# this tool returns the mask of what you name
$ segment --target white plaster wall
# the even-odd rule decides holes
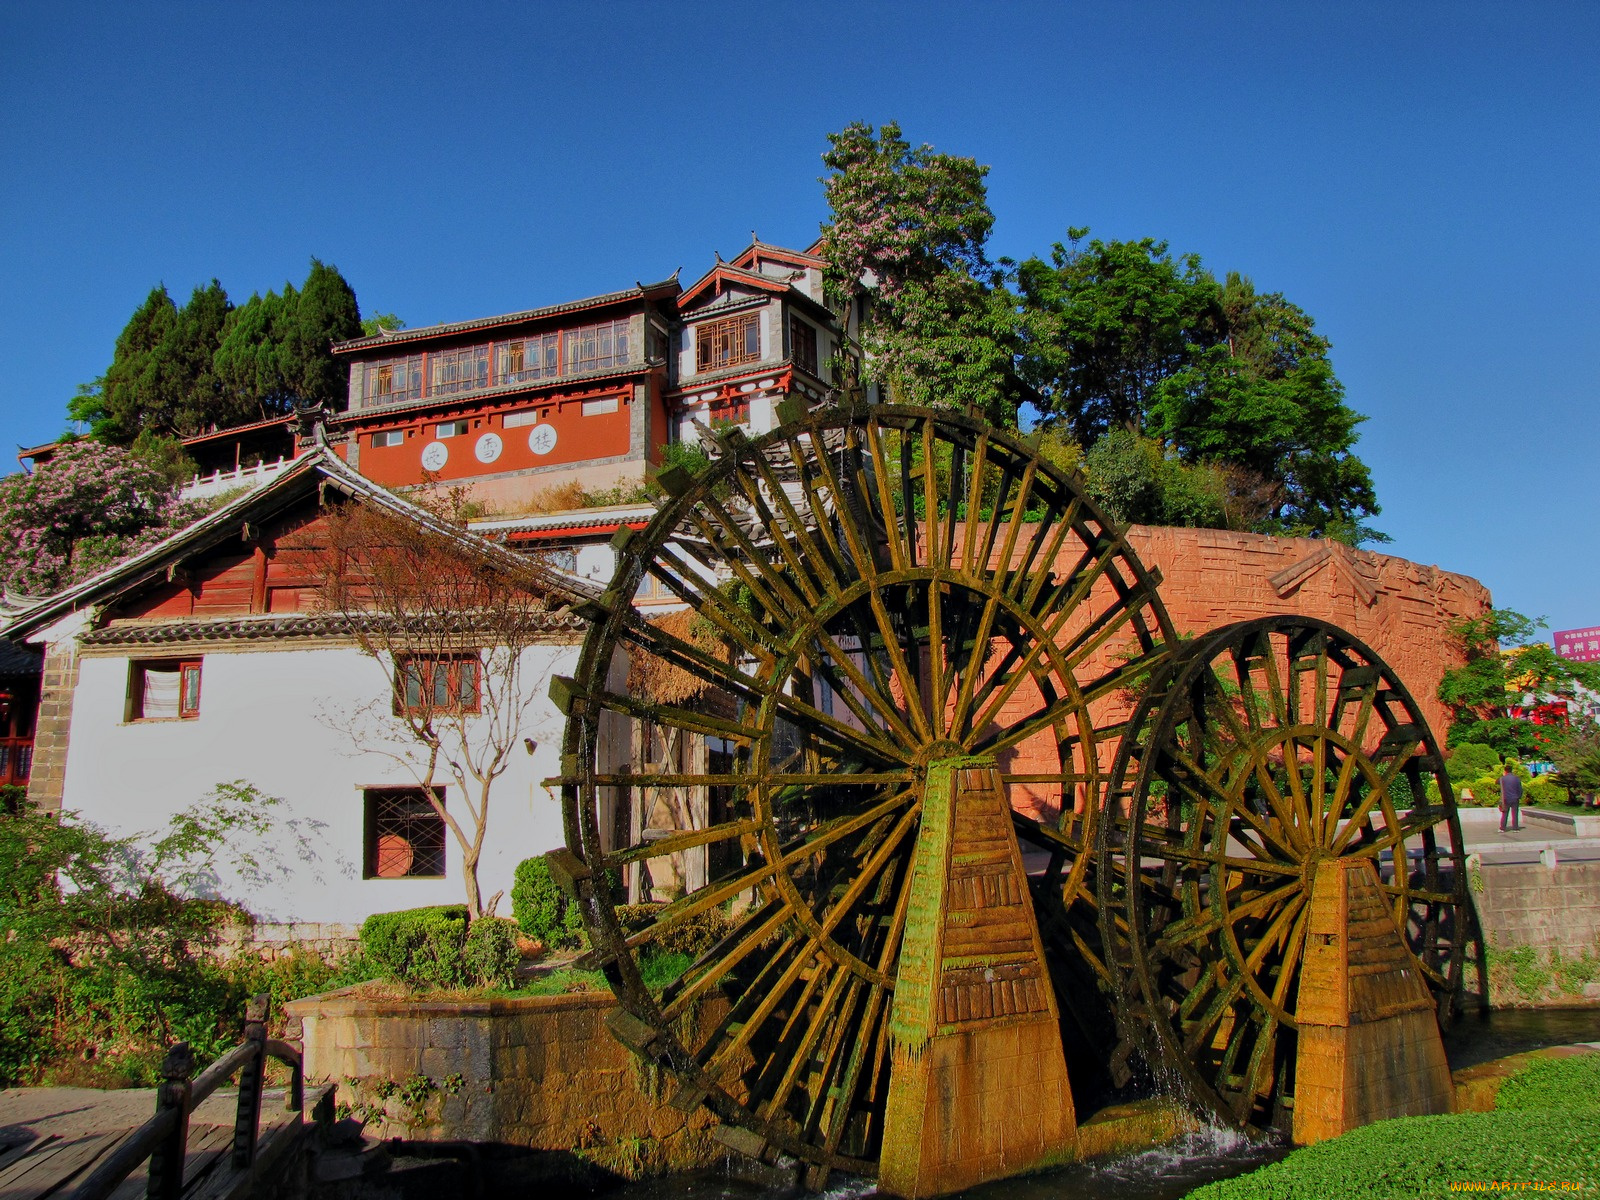
[[[171,815],[208,795],[218,782],[242,779],[286,802],[274,811],[280,819],[297,821],[316,847],[314,859],[300,859],[287,836],[276,846],[281,864],[268,885],[241,896],[226,886],[222,889],[266,921],[358,922],[374,912],[464,901],[460,848],[447,831],[447,873],[444,879],[363,880],[363,786],[415,783],[397,764],[377,753],[359,748],[335,723],[350,720],[364,704],[389,694],[386,674],[379,664],[353,647],[205,653],[203,657],[201,707],[197,719],[124,723],[129,658],[84,655],[74,701],[63,807],[119,835],[160,830]],[[527,651],[523,679],[538,696],[520,733],[536,740],[534,755],[515,747],[508,770],[494,784],[487,837],[478,875],[483,897],[505,890],[498,912],[508,916],[515,864],[563,842],[559,799],[538,784],[558,772],[562,718],[545,697],[549,674],[572,674],[578,646],[538,647]],[[465,815],[457,785],[447,782],[446,807]],[[376,733],[382,716],[368,725]]]

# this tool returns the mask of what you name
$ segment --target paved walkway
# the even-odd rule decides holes
[[[1499,832],[1499,814],[1497,809],[1461,809],[1462,829],[1466,851],[1481,854],[1485,863],[1513,863],[1538,861],[1543,850],[1554,849],[1559,861],[1600,861],[1600,838],[1579,836],[1552,826],[1529,821],[1524,813],[1522,828],[1518,831]]]

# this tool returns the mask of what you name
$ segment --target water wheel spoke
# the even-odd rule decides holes
[[[1346,753],[1340,766],[1331,798],[1326,807],[1323,825],[1319,831],[1318,842],[1323,845],[1330,845],[1338,830],[1338,824],[1344,811],[1350,800],[1352,787],[1357,771],[1358,756]]]
[[[617,869],[633,864],[676,854],[689,849],[734,840],[755,832],[761,827],[757,820],[741,819],[697,829],[675,832],[662,837],[628,846],[606,854],[602,862],[606,868]],[[663,786],[647,776],[617,776],[618,781],[627,781],[643,787]]]
[[[1207,1042],[1229,1012],[1234,1001],[1240,997],[1244,987],[1242,979],[1238,977],[1226,978],[1219,968],[1213,976],[1220,984],[1201,1016],[1190,1023],[1184,1034],[1182,1046],[1185,1057],[1192,1058],[1201,1045]]]
[[[1305,895],[1301,892],[1272,917],[1271,921],[1254,946],[1244,958],[1244,967],[1251,973],[1258,971],[1269,954],[1280,946],[1291,929],[1293,922],[1307,903]]]
[[[770,1056],[767,1069],[781,1068],[781,1074],[771,1087],[771,1094],[763,1106],[770,1115],[781,1113],[803,1070],[811,1066],[811,1054],[817,1040],[826,1032],[839,1033],[839,1026],[835,1010],[846,986],[856,978],[843,968],[820,972],[806,985],[807,989],[791,1013],[788,1024]],[[809,994],[823,978],[827,978],[828,986],[815,1010],[809,1012]],[[759,1076],[752,1088],[752,1095],[760,1095],[766,1091]],[[785,1045],[797,1027],[801,1035],[797,1045]]]
[[[792,911],[786,901],[752,910],[738,927],[694,962],[681,978],[663,992],[662,1014],[669,1023],[685,1015],[705,992],[727,977],[753,952],[762,946],[790,918]]]
[[[1311,913],[1311,907],[1308,903],[1301,906],[1293,927],[1285,943],[1285,951],[1271,995],[1273,1005],[1280,1010],[1285,1009],[1289,989],[1292,985],[1302,956],[1307,936],[1306,929]]]
[[[735,1058],[746,1049],[755,1035],[780,1008],[794,984],[807,969],[826,970],[828,962],[813,940],[808,937],[793,939],[795,953],[788,964],[774,980],[764,983],[760,989],[752,988],[745,998],[757,995],[762,997],[741,1022],[737,1020],[741,1005],[736,1005],[723,1025],[725,1033],[709,1055],[702,1053],[700,1065],[709,1079],[720,1081],[734,1064]],[[782,961],[776,955],[772,962]]]
[[[1302,883],[1298,880],[1293,880],[1264,892],[1241,904],[1230,905],[1226,918],[1216,910],[1208,907],[1171,923],[1162,928],[1155,945],[1162,954],[1176,947],[1200,942],[1216,933],[1227,919],[1237,921],[1267,913],[1301,891]]]

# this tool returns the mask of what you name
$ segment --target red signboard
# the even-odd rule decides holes
[[[1552,636],[1553,644],[1558,655],[1571,661],[1582,662],[1600,662],[1600,626],[1555,632]]]

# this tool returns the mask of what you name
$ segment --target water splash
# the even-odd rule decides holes
[[[1181,1136],[1175,1141],[1108,1162],[1099,1169],[1102,1173],[1112,1178],[1129,1181],[1168,1177],[1191,1172],[1198,1168],[1251,1156],[1261,1148],[1262,1139],[1252,1137],[1234,1127],[1210,1124]]]

